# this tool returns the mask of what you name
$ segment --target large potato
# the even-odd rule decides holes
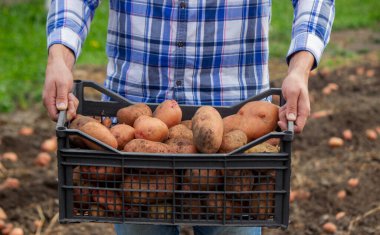
[[[165,143],[170,146],[172,154],[173,153],[183,153],[183,154],[187,153],[191,154],[192,153],[197,153],[197,149],[196,148],[193,144],[192,140],[186,139],[180,139],[174,138],[176,139],[168,139]]]
[[[169,128],[180,123],[182,118],[182,111],[180,107],[176,101],[174,100],[166,100],[157,106],[157,107],[153,113],[153,117],[155,117],[163,121],[168,127]]]
[[[174,126],[169,129],[169,134],[168,138],[171,139],[188,139],[191,141],[193,141],[193,135],[192,130],[188,129],[185,125],[181,124],[179,124]]]
[[[216,169],[186,169],[184,173],[183,179],[184,183],[182,187],[183,190],[190,191],[205,191],[214,190],[220,185],[222,185],[223,179],[224,178],[220,176],[220,171]]]
[[[87,122],[87,123],[80,127],[79,130],[87,134],[109,146],[116,149],[118,147],[118,143],[116,139],[112,134],[109,129],[100,123],[96,122]],[[84,138],[82,138],[83,141],[86,145],[88,147],[91,149],[99,150],[103,150],[104,149],[100,146]]]
[[[175,188],[176,180],[172,174],[162,174],[164,175],[150,176],[127,176],[121,186],[122,189],[124,189],[124,200],[128,203],[132,203],[137,205],[142,204],[152,203],[158,201],[162,201],[171,199]]]
[[[70,122],[68,127],[71,129],[78,129],[88,122],[99,122],[93,118],[86,116],[80,115],[82,114],[77,114],[75,118]],[[85,148],[86,146],[86,145],[81,137],[76,135],[70,135],[69,138],[70,142],[74,147]]]
[[[166,144],[158,142],[151,141],[143,139],[133,139],[124,146],[124,151],[127,152],[135,152],[154,153],[169,153],[171,152],[171,148]]]
[[[274,146],[266,142],[263,142],[263,143],[256,145],[249,149],[244,152],[247,153],[278,153],[280,149],[279,148],[278,146]]]
[[[193,138],[194,144],[197,148],[199,152],[206,153],[214,153],[218,152],[222,142],[223,134],[223,122],[222,118],[219,113],[216,109],[210,106],[201,106],[196,112],[192,119],[192,124]]]
[[[121,109],[117,111],[117,117],[118,123],[122,124],[126,124],[132,126],[137,118],[140,116],[144,115],[148,116],[152,116],[152,112],[150,108],[150,107],[143,103],[137,103]]]
[[[133,139],[134,139],[135,133],[135,132],[134,128],[128,125],[124,124],[118,124],[114,126],[110,129],[110,130],[113,135],[116,139],[118,143],[118,149],[121,150],[122,150],[127,143]]]
[[[245,133],[243,131],[239,130],[234,130],[225,134],[224,134],[221,146],[219,150],[220,153],[227,153],[239,148],[247,144],[247,137]]]
[[[241,125],[242,129],[247,135],[249,141],[256,139],[264,135],[273,131],[277,127],[277,123],[279,119],[279,107],[269,102],[261,101],[255,101],[245,104],[237,113],[242,116],[242,120]]]
[[[188,129],[192,130],[192,120],[185,120],[183,121],[179,124],[185,125]]]
[[[140,116],[135,122],[133,126],[135,130],[135,138],[138,139],[144,139],[152,141],[162,142],[166,140],[168,137],[169,131],[167,125],[159,119],[157,118],[145,116]]]

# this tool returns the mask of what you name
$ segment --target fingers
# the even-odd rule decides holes
[[[303,130],[307,120],[310,114],[310,104],[308,95],[307,93],[305,94],[301,94],[298,104],[298,113],[297,118],[295,122],[295,127],[294,131],[297,133],[301,133]]]
[[[69,89],[70,89],[67,83],[63,82],[59,82],[58,86],[57,87],[56,105],[57,110],[64,110],[68,109],[68,95],[70,91]]]
[[[75,118],[76,114],[76,111],[78,107],[79,103],[78,99],[71,93],[69,93],[68,100],[68,105],[67,116],[67,120],[71,120],[71,119]]]
[[[279,118],[278,125],[281,129],[282,131],[287,130],[287,126],[286,109],[286,103],[285,105],[280,107],[279,112]]]
[[[290,90],[289,92],[288,90],[286,97],[285,97],[287,102],[286,105],[286,116],[287,120],[292,121],[296,121],[297,117],[298,110],[297,109],[300,92],[301,91],[294,90]]]

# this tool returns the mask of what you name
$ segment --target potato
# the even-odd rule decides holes
[[[175,190],[175,184],[178,180],[171,174],[162,174],[164,175],[152,176],[127,176],[124,180],[121,186],[122,189],[125,189],[124,194],[124,198],[125,202],[130,203],[137,204],[143,204],[152,203],[158,201],[162,201],[170,199],[173,195],[173,191]],[[131,190],[133,191],[126,191]]]
[[[254,102],[249,102],[244,105],[237,113],[242,116],[242,123],[243,130],[247,135],[249,141],[256,139],[264,135],[273,131],[277,127],[277,123],[279,119],[279,107],[271,103],[264,101],[252,101]]]
[[[210,106],[201,106],[196,112],[192,119],[192,124],[193,138],[194,144],[197,148],[199,152],[206,153],[214,153],[218,152],[222,142],[223,134],[223,121],[220,115],[216,109]]]
[[[179,124],[185,125],[188,129],[192,130],[192,120],[185,120],[183,121]]]
[[[149,211],[148,218],[155,219],[172,219],[173,206],[169,203],[163,203],[155,205],[150,205],[149,207]]]
[[[104,207],[103,206],[91,205],[89,209],[89,214],[90,216],[99,217],[105,217],[106,215],[106,211]]]
[[[155,117],[163,121],[168,127],[169,128],[180,123],[182,118],[182,111],[180,107],[176,101],[174,100],[166,100],[157,106],[157,107],[153,113],[153,117]]]
[[[174,138],[176,139],[169,139],[164,143],[170,146],[172,154],[173,153],[193,153],[197,153],[197,150],[192,141],[188,139],[180,139]]]
[[[133,126],[135,130],[135,138],[138,139],[144,139],[152,141],[161,142],[165,141],[168,137],[169,131],[167,125],[159,119],[157,118],[145,116],[142,116],[137,119],[136,120]]]
[[[134,139],[135,132],[134,128],[128,125],[124,124],[117,124],[110,129],[110,131],[115,138],[116,138],[118,145],[117,149],[122,150],[127,143],[133,139]]]
[[[265,220],[269,219],[273,217],[274,209],[274,193],[268,192],[266,193],[254,193],[252,196],[250,212],[258,219],[261,220]],[[274,189],[274,176],[271,174],[275,174],[275,172],[269,172],[270,178],[261,176],[256,185],[254,185],[253,190],[256,191],[262,192],[263,191],[273,191]]]
[[[169,153],[171,152],[171,148],[166,144],[158,142],[151,141],[143,139],[133,139],[124,146],[124,150],[122,151],[129,152],[134,152],[153,153]]]
[[[81,188],[74,188],[73,191],[73,200],[75,208],[79,208],[77,209],[84,208],[88,208],[89,205],[91,201],[90,189],[87,187],[90,187],[90,184],[86,183],[81,184]]]
[[[240,126],[240,125],[242,121],[242,116],[237,114],[232,114],[234,115],[227,116],[223,118],[224,134],[231,132],[235,130],[241,130],[243,131]]]
[[[188,139],[192,141],[193,141],[193,135],[192,130],[188,129],[185,125],[181,124],[179,124],[174,126],[169,129],[169,134],[168,138],[171,139]]]
[[[222,185],[223,181],[223,177],[220,176],[220,171],[216,169],[186,169],[184,173],[183,179],[184,183],[182,189],[188,191],[192,190],[193,191],[205,191],[214,190],[216,189],[218,185]]]
[[[132,126],[137,118],[142,115],[150,116],[151,117],[152,116],[152,112],[150,108],[150,107],[143,103],[137,103],[121,109],[117,111],[117,119],[119,124],[126,124]]]
[[[92,201],[93,201],[99,204],[108,210],[112,211],[115,213],[119,213],[122,211],[123,205],[122,199],[118,193],[111,190],[92,190],[91,194],[92,196]]]
[[[252,171],[247,169],[240,169],[234,170],[228,169],[230,170],[222,171],[222,175],[226,174],[226,180],[225,185],[226,191],[242,192],[242,194],[234,194],[236,197],[241,198],[248,198],[250,195],[247,193],[253,190],[252,189],[254,184],[254,176]]]
[[[194,197],[184,198],[178,199],[177,205],[178,205],[181,207],[177,210],[180,211],[184,211],[180,213],[183,214],[185,220],[186,219],[201,219],[202,214],[204,213],[202,210],[202,199],[199,198],[198,199],[196,195]]]
[[[98,140],[111,147],[116,149],[118,147],[118,143],[116,139],[112,134],[108,128],[97,122],[87,122],[87,123],[80,127],[79,130],[89,135]],[[98,150],[103,150],[103,148],[87,139],[83,138],[82,137],[83,142],[91,149]]]
[[[231,202],[233,201],[226,199],[224,202],[224,195],[222,194],[216,194],[212,193],[211,195],[210,193],[207,199],[209,199],[206,201],[207,209],[206,209],[208,214],[212,213],[212,216],[216,216],[217,219],[222,220],[223,218],[223,213],[225,212],[225,220],[229,220],[233,217],[240,217],[240,216],[242,212],[242,207],[241,203],[237,202]],[[226,208],[226,209],[224,212],[224,208]]]
[[[247,144],[247,137],[245,133],[243,131],[239,130],[234,130],[232,131],[227,133],[223,135],[222,143],[219,150],[220,153],[227,153],[239,148]]]
[[[117,180],[121,178],[122,174],[122,169],[121,167],[101,166],[80,166],[80,177],[85,179],[89,179],[98,181],[113,180]]]
[[[244,152],[247,153],[278,153],[280,149],[279,148],[278,146],[274,146],[266,142],[263,142],[263,143],[256,145],[249,149]]]
[[[95,119],[90,117],[77,114],[75,118],[70,123],[68,127],[70,128],[68,129],[78,129],[88,122],[98,122]],[[86,144],[84,142],[82,137],[75,135],[70,135],[69,138],[70,142],[73,146],[81,148],[85,148],[86,146]]]

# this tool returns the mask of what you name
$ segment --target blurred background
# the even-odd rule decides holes
[[[336,234],[380,234],[380,181],[380,99],[379,95],[380,87],[380,0],[336,0],[336,16],[330,42],[325,51],[319,68],[311,73],[310,90],[312,113],[304,132],[295,138],[293,153],[292,190],[293,199],[290,212],[291,222],[287,231],[275,230],[266,230],[266,234],[325,234],[324,225],[329,222],[335,225]],[[57,197],[56,166],[54,143],[54,123],[49,120],[41,103],[41,99],[47,55],[46,44],[46,2],[42,0],[0,0],[0,228],[2,220],[7,226],[21,227],[28,234],[112,234],[112,226],[101,224],[84,224],[60,225],[57,221],[58,202]],[[103,1],[97,11],[88,37],[74,71],[74,78],[92,80],[102,83],[105,77],[106,61],[105,48],[108,12],[108,1]],[[273,0],[272,18],[270,34],[270,72],[273,87],[279,87],[287,69],[285,58],[290,41],[291,25],[293,11],[291,1],[281,0]],[[343,144],[336,146],[332,144],[330,137],[342,138]],[[49,139],[54,147],[44,147]]]

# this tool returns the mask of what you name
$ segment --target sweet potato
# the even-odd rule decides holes
[[[193,144],[192,140],[186,139],[179,139],[175,138],[173,139],[169,139],[164,143],[170,146],[172,154],[173,153],[197,153],[197,149],[196,148]]]
[[[148,202],[152,203],[158,201],[162,201],[170,199],[172,197],[176,181],[176,178],[171,174],[164,174],[157,176],[127,176],[120,187],[126,191],[123,191],[124,195],[124,199],[126,203],[141,204],[147,204]]]
[[[220,171],[216,169],[186,169],[183,177],[184,183],[182,187],[183,190],[202,191],[214,190],[216,189],[218,185],[222,185],[223,179],[224,178],[220,176]]]
[[[182,118],[182,111],[180,107],[176,101],[174,100],[166,100],[157,106],[157,107],[153,113],[153,117],[155,117],[159,119],[165,123],[168,127],[169,128],[180,123]]]
[[[108,128],[97,122],[87,122],[87,123],[80,127],[79,130],[87,134],[109,146],[113,148],[117,148],[118,147],[118,143],[116,139],[112,134]],[[87,139],[83,138],[82,139],[83,141],[86,145],[88,147],[91,149],[99,150],[103,150],[103,148]]]
[[[124,150],[122,151],[129,152],[134,152],[153,153],[169,153],[171,152],[171,148],[166,144],[158,142],[151,141],[143,139],[133,139],[124,146]]]
[[[116,147],[120,150],[122,150],[127,143],[133,139],[134,139],[135,132],[134,128],[128,125],[124,124],[118,124],[114,126],[110,129],[110,130],[112,134],[116,139],[118,143],[118,147]]]
[[[168,138],[171,139],[188,139],[191,141],[193,141],[193,135],[192,130],[188,129],[185,125],[181,124],[179,124],[174,126],[169,129],[169,134]]]
[[[220,153],[227,153],[232,151],[247,144],[247,137],[245,133],[243,131],[239,130],[234,130],[232,131],[227,133],[223,135],[222,143],[219,150]]]
[[[99,204],[105,208],[115,213],[119,213],[122,211],[123,205],[122,199],[118,193],[111,190],[92,190],[91,195],[92,193],[92,201],[93,201]]]
[[[172,219],[173,206],[169,203],[159,203],[161,204],[154,205],[150,205],[149,208],[149,213],[148,217],[152,219]]]
[[[135,122],[133,126],[135,130],[135,138],[138,139],[144,139],[154,141],[161,142],[165,141],[168,137],[169,131],[167,125],[159,119],[157,118],[145,116],[140,116]]]
[[[152,111],[149,106],[143,103],[137,103],[121,109],[117,111],[117,119],[119,124],[126,124],[132,126],[137,118],[142,115],[150,116],[151,118],[152,114]]]
[[[188,129],[192,130],[192,121],[190,120],[185,120],[183,121],[179,124],[185,125]]]
[[[199,152],[206,153],[214,153],[218,152],[222,142],[223,134],[223,121],[220,115],[216,109],[210,106],[201,106],[196,112],[192,119],[192,127],[194,144],[197,148]]]

